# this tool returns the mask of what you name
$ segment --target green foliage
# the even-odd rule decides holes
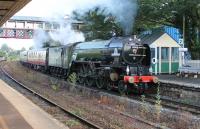
[[[139,0],[139,5],[138,14],[136,18],[134,31],[137,33],[139,33],[144,30],[150,29],[164,25],[173,25],[172,23],[173,15],[172,10],[173,12],[173,1],[175,0]]]
[[[8,45],[7,44],[3,44],[1,47],[0,52],[0,56],[7,57],[7,60],[12,60],[10,61],[19,60],[20,50],[13,50],[12,48],[8,47]]]
[[[74,108],[71,112],[75,114],[75,115],[82,116],[84,114],[84,110],[79,108]]]
[[[160,115],[162,107],[161,102],[160,89],[160,83],[157,88],[157,92],[155,105],[156,109],[156,117],[158,121],[160,119]]]
[[[178,28],[183,31],[183,17],[185,17],[185,39],[186,47],[188,47],[192,55],[193,59],[200,59],[200,55],[198,51],[200,47],[200,1],[198,0],[139,0],[139,7],[138,14],[136,18],[135,27],[134,29],[135,33],[139,33],[144,30],[155,28],[160,26],[167,25],[173,26]]]
[[[192,59],[200,59],[200,55],[198,51],[200,50],[200,0],[138,0],[138,11],[135,22],[133,20],[134,26],[133,30],[134,34],[139,34],[143,31],[159,27],[165,25],[173,26],[183,30],[183,17],[185,17],[185,41],[186,47],[188,47],[192,55]],[[86,34],[86,40],[101,39],[108,39],[112,37],[112,33],[115,32],[117,36],[122,36],[123,32],[116,20],[111,14],[105,15],[105,9],[104,9],[98,7],[88,11],[82,16],[78,13],[74,11],[74,17],[75,19],[83,21],[86,25],[80,29]]]
[[[6,52],[2,51],[1,49],[0,52],[0,57],[5,57],[6,56]]]
[[[141,109],[141,116],[146,116],[146,115],[148,112],[148,105],[145,99],[146,99],[145,95],[141,95],[141,99],[142,103],[141,107],[140,111]]]
[[[107,39],[111,38],[114,33],[119,36],[122,35],[122,30],[119,25],[120,24],[116,22],[115,17],[113,17],[110,13],[109,15],[105,15],[105,9],[101,9],[98,7],[96,7],[96,8],[87,12],[82,16],[76,12],[72,13],[75,15],[73,17],[78,20],[80,20],[84,21],[85,25],[81,28],[81,32],[82,30],[86,35],[86,40],[101,39]]]
[[[66,125],[71,128],[72,127],[81,125],[80,124],[80,123],[74,120],[69,120],[65,122]]]
[[[58,91],[60,87],[60,85],[58,81],[58,79],[50,78],[50,86],[51,86],[53,90]]]
[[[74,84],[75,84],[77,80],[77,76],[75,72],[72,72],[74,73],[70,74],[67,80],[67,82]]]
[[[182,30],[183,30],[183,17],[185,17],[185,39],[186,47],[188,47],[191,53],[193,59],[200,59],[200,55],[198,51],[200,50],[200,1],[198,0],[176,0],[176,5],[177,7],[175,11],[176,13],[175,15],[176,17],[174,21],[175,26],[176,26]]]

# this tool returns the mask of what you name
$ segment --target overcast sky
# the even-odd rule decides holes
[[[103,13],[110,14],[110,13],[114,16],[115,16],[117,21],[118,21],[125,32],[129,32],[129,30],[131,30],[135,16],[137,12],[137,0],[33,0],[29,3],[22,9],[17,13],[16,12],[15,16],[33,16],[51,18],[58,18],[56,19],[64,18],[65,15],[70,15],[74,10],[78,10],[80,12],[78,13],[83,13],[94,7],[99,6],[106,9],[107,10]],[[32,45],[33,43],[32,42],[25,44],[27,45],[28,44]],[[15,47],[13,44],[12,48]],[[23,45],[22,43],[19,45]],[[2,41],[0,44],[1,45]]]
[[[20,16],[37,16],[42,17],[51,16],[53,12],[56,13],[56,7],[54,6],[58,5],[60,6],[64,5],[62,6],[67,6],[67,4],[66,5],[63,3],[67,2],[66,3],[71,3],[72,0],[33,0],[29,3],[15,15]],[[69,13],[70,7],[67,7],[65,11],[63,9],[63,12],[65,12]],[[60,2],[64,4],[60,4],[57,2]]]
[[[21,10],[15,15],[20,16],[31,16],[48,17],[52,17],[54,15],[60,15],[69,14],[75,9],[83,7],[89,7],[98,3],[108,1],[106,0],[33,0],[28,4]]]
[[[50,17],[54,14],[51,13],[57,13],[55,5],[56,5],[62,6],[62,8],[64,8],[65,4],[62,4],[65,2],[70,2],[72,0],[33,0],[22,9],[17,13],[16,12],[15,16],[29,16],[46,17]],[[0,47],[2,44],[6,44],[13,49],[18,50],[19,50],[23,47],[27,49],[29,49],[32,45],[33,47],[33,40],[31,39],[8,39],[10,38],[6,39],[0,38]],[[65,11],[63,10],[64,13],[68,14],[71,12],[68,10],[72,10],[73,9],[68,9],[71,7],[67,7]],[[61,2],[59,5],[58,2],[59,1]]]
[[[96,1],[100,1],[98,0],[33,0],[29,3],[22,9],[17,13],[16,12],[15,16],[28,16],[47,17],[52,17],[63,16],[71,13],[73,10],[82,6],[89,6],[88,3],[93,3]],[[27,49],[32,46],[33,46],[33,40],[31,39],[27,40],[19,39],[0,39],[0,46],[5,43],[10,47],[18,50],[24,47]]]

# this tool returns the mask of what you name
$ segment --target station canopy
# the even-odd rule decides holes
[[[0,0],[0,27],[16,13],[21,9],[32,0]]]

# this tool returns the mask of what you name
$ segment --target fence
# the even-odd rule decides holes
[[[200,60],[186,60],[185,63],[185,65],[195,68],[200,68]]]

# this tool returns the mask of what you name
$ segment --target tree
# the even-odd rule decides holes
[[[10,49],[7,44],[3,44],[1,47],[1,50],[8,53],[9,52],[11,51],[11,47]]]
[[[0,52],[0,57],[5,57],[6,56],[6,52],[2,51],[1,49]]]
[[[199,13],[200,7],[200,1],[198,0],[194,0],[190,1],[186,0],[181,0],[183,1],[178,1],[177,5],[178,5],[177,13],[175,23],[177,27],[181,28],[181,30],[185,29],[185,41],[186,47],[188,47],[191,53],[192,58],[195,59],[200,59],[200,53],[199,55],[200,46],[200,42],[199,38],[200,34],[200,17]],[[183,20],[185,17],[185,28],[183,28]]]
[[[185,17],[185,41],[186,47],[188,47],[191,53],[193,59],[200,59],[199,48],[200,50],[200,1],[198,0],[138,0],[139,2],[139,7],[138,14],[136,18],[135,26],[134,30],[137,34],[144,30],[155,28],[160,26],[167,25],[173,26],[178,28],[183,31],[183,20]]]
[[[118,35],[118,36],[122,35],[122,30],[119,25],[116,21],[114,17],[111,14],[105,15],[104,11],[106,10],[97,7],[96,8],[87,12],[82,16],[76,12],[73,13],[74,17],[76,20],[80,20],[84,22],[85,23],[84,27],[80,28],[82,29],[80,30],[84,32],[86,36],[86,40],[99,39],[108,39],[112,37],[114,35]]]

